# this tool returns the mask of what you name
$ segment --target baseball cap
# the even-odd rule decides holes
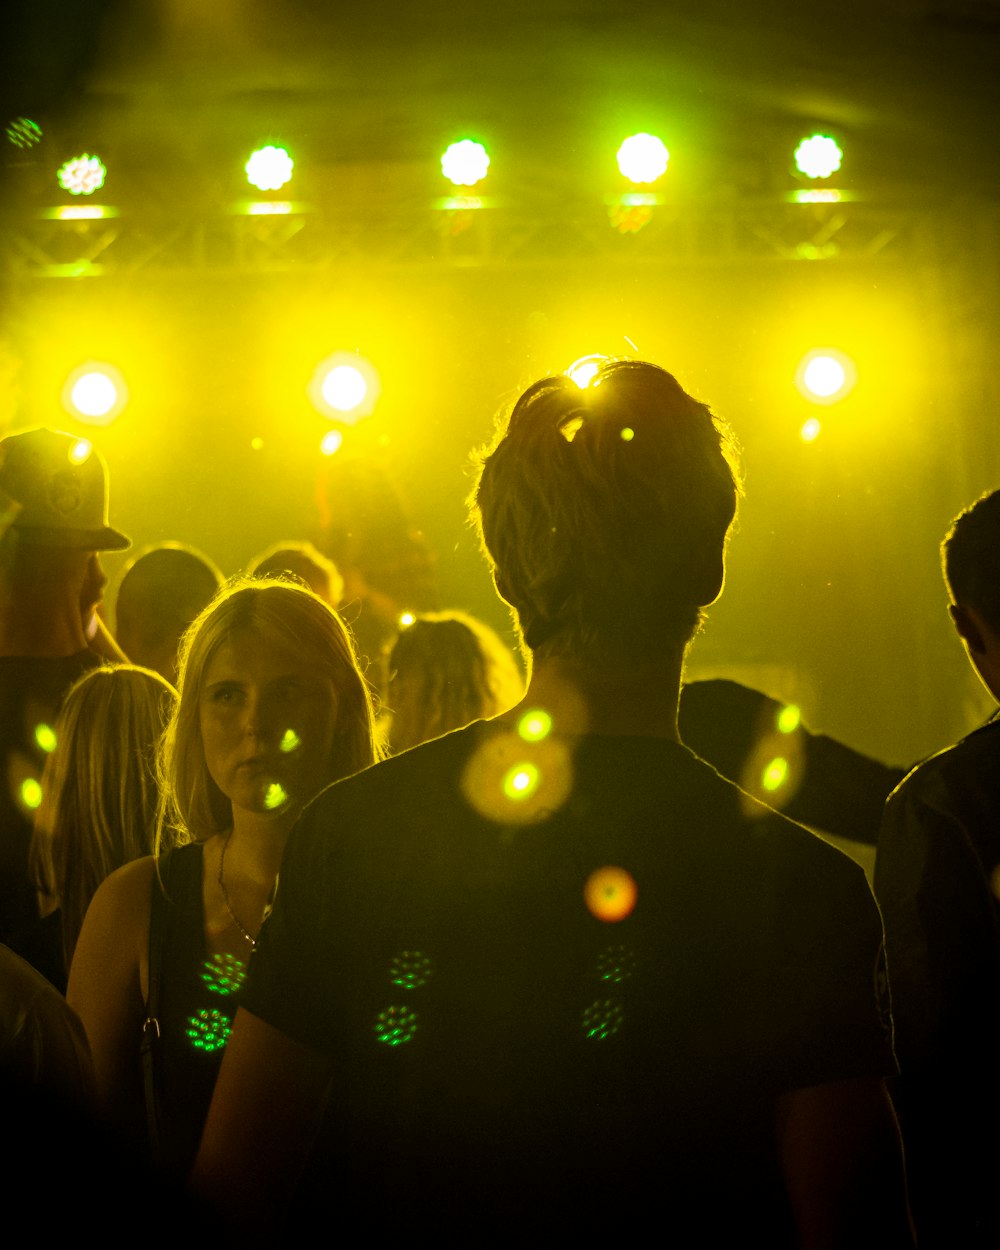
[[[131,540],[108,524],[108,472],[106,462],[89,440],[40,426],[0,439],[0,489],[13,503],[11,528],[17,531],[23,542],[89,551],[128,549]]]

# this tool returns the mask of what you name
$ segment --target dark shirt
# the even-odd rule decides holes
[[[391,1227],[434,1228],[447,1238],[500,1241],[528,1227],[575,1238],[618,1235],[668,1211],[672,1228],[695,1222],[708,1243],[753,1231],[772,1249],[794,1241],[774,1143],[775,1100],[798,1087],[894,1072],[886,1003],[880,992],[881,921],[860,867],[820,839],[753,801],[678,744],[658,739],[591,737],[527,744],[509,729],[480,723],[394,758],[328,790],[305,811],[286,848],[275,905],[251,962],[243,1005],[266,1021],[328,1057],[334,1072],[325,1129],[301,1197],[300,1216],[333,1202],[345,1220],[373,1211]]]
[[[922,1244],[933,1247],[1000,1246],[1000,1218],[995,1195],[1000,1168],[1000,1077],[997,1066],[1000,1038],[1000,721],[995,719],[950,748],[928,759],[909,774],[887,802],[876,858],[874,886],[885,920],[888,967],[901,1075],[892,1088],[907,1155],[914,1217]]]

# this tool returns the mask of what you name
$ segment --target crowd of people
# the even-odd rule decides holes
[[[355,629],[357,579],[306,539],[280,539],[228,579],[205,553],[175,541],[140,550],[125,568],[108,625],[99,553],[131,545],[110,523],[108,466],[95,446],[54,429],[31,429],[0,440],[0,759],[0,1020],[4,1083],[22,1133],[84,1142],[94,1176],[107,1165],[242,1245],[343,1227],[408,1228],[454,1244],[498,1244],[524,1234],[603,1238],[656,1223],[683,1245],[987,1247],[1000,1238],[992,1191],[1000,1092],[991,1064],[1000,1036],[1000,774],[996,720],[912,770],[885,764],[787,718],[780,724],[797,776],[780,798],[760,791],[753,762],[788,708],[734,681],[684,682],[684,658],[725,581],[727,543],[743,490],[737,444],[729,425],[651,362],[607,360],[585,389],[563,375],[542,379],[522,393],[479,454],[470,511],[499,596],[510,607],[519,650],[461,606]],[[977,674],[1000,701],[1000,490],[970,504],[942,543],[949,610]],[[875,849],[874,893],[862,868],[825,834]],[[55,1151],[63,1179],[93,1179],[77,1158]]]

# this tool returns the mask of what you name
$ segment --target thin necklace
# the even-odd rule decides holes
[[[236,914],[232,906],[228,892],[224,883],[224,862],[226,853],[232,833],[232,829],[230,829],[224,842],[220,858],[220,865],[218,877],[218,881],[225,904],[230,917],[242,936],[249,945],[252,953],[256,947],[256,940],[246,928]]]

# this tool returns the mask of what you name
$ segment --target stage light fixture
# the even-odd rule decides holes
[[[129,396],[122,374],[113,366],[106,363],[90,361],[73,370],[64,385],[61,399],[67,412],[84,422],[101,426],[110,424],[124,408]]]
[[[371,414],[379,398],[380,384],[378,374],[371,363],[356,353],[338,352],[324,360],[316,367],[308,389],[311,400],[318,411],[335,420],[351,424]]]
[[[11,120],[6,126],[5,131],[7,140],[16,147],[22,149],[27,149],[40,142],[43,136],[43,132],[39,124],[33,120],[26,117],[18,117]]]
[[[108,171],[98,156],[85,154],[68,159],[57,172],[59,186],[73,195],[89,195],[103,186]]]
[[[248,181],[252,186],[262,191],[276,190],[287,184],[292,177],[294,162],[285,148],[268,145],[254,151],[246,162],[245,169]]]
[[[826,178],[841,168],[843,153],[837,142],[830,135],[814,134],[800,142],[794,153],[796,169],[809,178]]]
[[[450,145],[441,157],[441,166],[443,174],[456,186],[473,186],[485,178],[490,164],[490,158],[484,146],[478,142],[467,138]]]
[[[637,184],[646,184],[654,182],[665,173],[670,157],[669,151],[658,137],[643,132],[635,134],[625,139],[618,150],[617,157],[618,168],[624,177]]]
[[[856,369],[850,358],[838,349],[824,348],[809,352],[800,361],[796,375],[796,383],[801,393],[813,403],[828,405],[838,402],[852,390],[856,380]]]

